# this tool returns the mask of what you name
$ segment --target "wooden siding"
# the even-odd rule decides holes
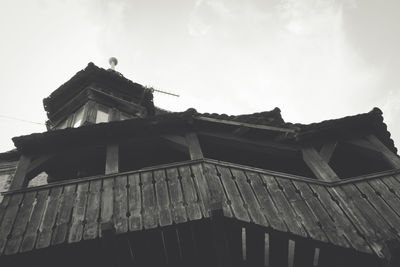
[[[389,174],[335,184],[323,183],[297,177],[248,168],[233,164],[227,164],[205,159],[134,172],[84,179],[6,193],[0,207],[0,255],[9,255],[65,243],[74,243],[86,240],[96,239],[102,236],[102,224],[111,223],[118,234],[179,224],[208,218],[212,209],[222,208],[225,217],[264,227],[268,231],[289,234],[289,236],[309,238],[321,244],[329,244],[344,248],[352,248],[360,252],[374,254],[382,258],[389,257],[385,242],[392,239],[398,239],[400,231],[400,175]]]

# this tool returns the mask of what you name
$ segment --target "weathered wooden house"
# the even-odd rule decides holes
[[[4,190],[0,210],[0,266],[260,266],[280,267],[315,266],[399,266],[400,198],[400,159],[378,108],[364,114],[307,125],[287,123],[281,117],[280,110],[237,116],[198,113],[193,109],[178,113],[166,112],[154,106],[152,91],[125,78],[116,71],[99,68],[91,63],[43,101],[48,117],[48,131],[13,138],[16,149],[0,155],[0,185]],[[31,182],[47,176],[47,183],[39,186]]]

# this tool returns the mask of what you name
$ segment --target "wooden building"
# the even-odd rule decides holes
[[[367,113],[308,125],[287,123],[282,118],[279,109],[254,114],[234,116],[198,113],[195,109],[174,113],[154,107],[152,90],[130,81],[114,70],[105,70],[90,63],[85,69],[79,72],[43,101],[48,117],[48,131],[14,138],[15,150],[0,154],[0,186],[6,188],[0,206],[0,266],[265,266],[276,267],[341,266],[399,266],[400,206],[400,159],[383,119],[381,111],[376,108]],[[47,177],[47,183],[39,186],[28,186],[39,177]]]

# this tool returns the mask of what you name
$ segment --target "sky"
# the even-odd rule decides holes
[[[11,137],[45,131],[46,115],[41,101],[90,62],[108,69],[108,59],[114,55],[118,60],[117,70],[133,81],[162,90],[180,94],[179,98],[156,93],[154,101],[157,106],[172,111],[183,111],[193,106],[198,112],[214,112],[232,115],[259,112],[279,107],[286,122],[309,123],[363,113],[379,106],[394,140],[400,148],[400,125],[396,120],[400,115],[400,1],[396,0],[160,0],[75,0],[0,0],[0,75],[0,152],[14,148]],[[15,120],[9,117],[40,123],[36,124]]]

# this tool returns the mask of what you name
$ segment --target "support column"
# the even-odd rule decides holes
[[[31,161],[31,157],[30,157],[26,155],[21,155],[18,163],[16,171],[10,186],[10,190],[15,190],[20,189],[26,186],[28,182],[26,178],[26,175],[30,165]]]
[[[118,173],[119,171],[119,144],[108,144],[106,148],[106,159],[105,174],[109,174]]]
[[[193,132],[188,132],[190,133],[186,133],[185,138],[186,136],[186,140],[188,147],[190,156],[192,160],[205,158],[204,157],[201,148],[198,138],[197,134]]]
[[[337,175],[314,148],[310,147],[306,148],[302,148],[303,159],[304,161],[312,171],[317,178],[324,181],[329,182],[337,181],[340,180],[338,176]]]

